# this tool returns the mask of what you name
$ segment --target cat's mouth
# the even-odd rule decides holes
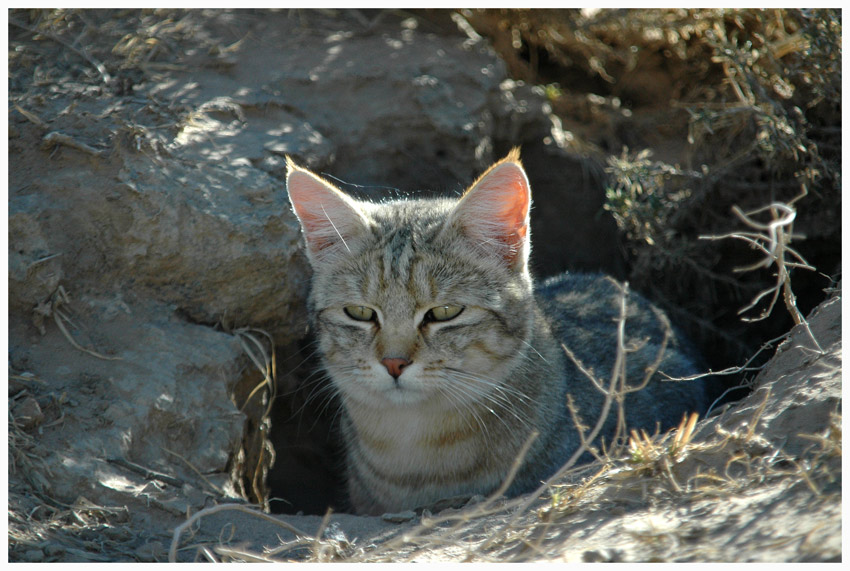
[[[426,392],[412,375],[407,378],[402,377],[396,378],[391,378],[381,392],[382,396],[387,400],[396,405],[407,405],[418,404],[427,398],[428,392]]]
[[[404,387],[395,386],[384,393],[384,397],[393,404],[398,405],[415,405],[420,403],[423,399],[421,392],[402,388]]]
[[[425,401],[433,400],[434,391],[428,389],[423,380],[414,374],[405,373],[397,378],[387,375],[374,375],[367,381],[369,391],[364,391],[351,387],[353,390],[347,391],[355,400],[371,407],[380,407],[381,405],[406,406],[420,405]]]

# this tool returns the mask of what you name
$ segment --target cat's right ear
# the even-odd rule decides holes
[[[368,227],[368,222],[355,201],[331,184],[304,168],[298,166],[287,156],[287,191],[295,213],[301,224],[311,261],[320,261],[331,255],[351,251],[350,244]]]

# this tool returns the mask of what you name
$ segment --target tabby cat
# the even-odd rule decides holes
[[[528,267],[530,186],[516,149],[483,173],[460,198],[394,200],[377,203],[355,200],[325,180],[288,160],[287,188],[292,206],[301,224],[313,273],[309,309],[323,365],[342,403],[341,430],[345,446],[348,493],[354,512],[376,514],[430,505],[443,498],[494,492],[503,483],[524,444],[537,432],[507,493],[512,496],[532,490],[560,467],[581,444],[575,421],[567,409],[569,392],[584,424],[593,426],[601,412],[604,396],[561,346],[569,347],[583,367],[607,384],[617,350],[617,319],[620,315],[621,286],[605,275],[568,273],[545,281],[535,290]],[[684,412],[704,409],[705,397],[701,384],[653,379],[645,389],[629,395],[625,406],[630,427],[667,427],[679,422]],[[625,328],[628,382],[639,383],[658,353],[666,328],[663,314],[638,295],[630,294]],[[673,378],[695,373],[696,366],[674,334],[659,368]],[[616,423],[612,413],[601,435],[610,438]]]

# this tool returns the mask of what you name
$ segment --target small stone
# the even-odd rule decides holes
[[[601,549],[597,550],[591,550],[585,551],[582,555],[582,561],[586,563],[594,563],[605,562],[609,563],[622,561],[621,552],[615,549]]]
[[[44,415],[36,399],[32,397],[27,397],[16,404],[13,409],[12,413],[16,421],[20,424],[23,429],[28,431],[38,426],[44,419]]]
[[[610,509],[610,514],[616,516],[620,516],[625,515],[626,511],[624,506],[614,506],[614,507]]]
[[[480,494],[477,494],[472,496],[466,504],[466,506],[470,506],[484,502],[486,499],[486,497]]]
[[[61,556],[65,553],[65,549],[59,545],[49,545],[44,548],[45,554],[49,557],[57,557]]]
[[[34,549],[28,550],[24,553],[24,560],[30,562],[40,562],[44,560],[44,554],[43,550],[39,549]]]
[[[416,513],[412,510],[396,513],[386,513],[381,516],[382,520],[392,523],[404,523],[412,520],[416,517]]]
[[[165,555],[165,550],[163,544],[158,541],[152,541],[141,546],[136,549],[135,552],[136,557],[141,561],[157,561]]]

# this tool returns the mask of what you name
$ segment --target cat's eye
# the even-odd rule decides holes
[[[350,305],[343,308],[343,309],[347,316],[358,321],[371,321],[375,319],[375,311],[368,307],[360,305]]]
[[[463,306],[447,305],[442,305],[430,309],[425,315],[424,322],[437,322],[448,321],[460,315],[464,308]]]

